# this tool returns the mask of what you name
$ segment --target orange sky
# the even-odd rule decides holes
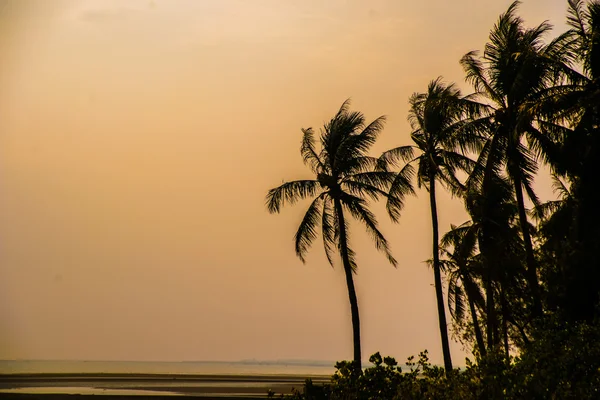
[[[263,205],[266,191],[286,180],[308,177],[299,155],[300,127],[320,127],[348,96],[369,120],[386,113],[389,121],[376,151],[408,143],[407,100],[412,92],[425,90],[428,81],[440,75],[466,88],[458,61],[465,52],[483,47],[492,24],[511,1],[453,0],[408,1],[308,0],[111,0],[0,0],[0,359],[201,360],[278,359],[296,358],[332,360],[351,358],[350,316],[343,271],[329,268],[318,241],[304,266],[294,255],[292,238],[305,207],[286,207],[282,215],[270,216]],[[361,314],[364,358],[376,351],[402,358],[428,348],[433,362],[441,362],[432,274],[422,261],[430,257],[430,215],[423,191],[418,198],[409,200],[400,224],[392,226],[382,212],[379,217],[400,266],[393,269],[357,228],[352,231],[360,268],[356,281]],[[563,28],[566,0],[525,0],[520,12],[529,24],[548,19]],[[461,202],[441,193],[439,206],[442,234],[452,224],[467,220]],[[464,354],[457,343],[452,349],[456,364],[463,364]],[[549,197],[547,185],[541,185],[541,197]]]

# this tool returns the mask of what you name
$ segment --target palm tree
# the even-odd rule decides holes
[[[568,318],[583,319],[593,319],[597,312],[594,306],[600,299],[600,258],[597,251],[600,246],[600,213],[598,207],[600,197],[596,188],[600,169],[600,78],[600,0],[586,2],[579,0],[570,0],[567,21],[571,28],[564,36],[564,45],[562,49],[575,66],[565,72],[566,84],[559,87],[557,104],[560,108],[559,117],[564,117],[573,130],[566,130],[559,141],[561,148],[557,171],[566,174],[571,184],[570,188],[572,193],[571,222],[568,230],[573,247],[563,266],[567,268],[568,280],[566,284],[566,303],[561,304]]]
[[[524,29],[522,19],[515,14],[520,2],[516,0],[499,19],[491,32],[482,58],[475,50],[466,54],[461,61],[469,82],[473,85],[479,97],[493,108],[488,120],[491,127],[490,136],[481,153],[478,164],[483,165],[476,173],[471,175],[472,179],[482,180],[486,175],[495,174],[504,167],[513,186],[517,201],[521,232],[525,245],[528,283],[532,298],[532,315],[539,316],[542,312],[542,306],[536,266],[526,212],[523,189],[534,204],[538,204],[538,200],[532,188],[533,178],[537,170],[536,157],[543,154],[548,148],[551,141],[542,133],[532,110],[551,94],[548,89],[555,82],[559,53],[560,38],[544,45],[542,38],[552,27],[545,22],[532,29]],[[522,141],[526,137],[529,143],[529,148]]]
[[[445,85],[439,78],[429,83],[427,93],[414,93],[410,99],[409,121],[413,130],[411,134],[414,145],[402,146],[384,152],[380,158],[382,168],[387,170],[390,165],[397,165],[400,160],[407,163],[402,169],[392,187],[408,187],[411,178],[415,172],[413,164],[417,164],[417,187],[425,186],[429,193],[432,227],[433,266],[439,324],[445,368],[447,372],[453,370],[450,352],[444,303],[439,254],[439,234],[436,197],[436,182],[440,181],[455,193],[459,193],[464,187],[456,176],[457,170],[469,171],[472,167],[473,161],[456,151],[459,147],[465,151],[476,149],[477,136],[467,128],[471,126],[466,115],[466,110],[474,113],[483,106],[461,96],[460,92],[453,84]]]
[[[572,304],[568,289],[575,280],[577,292],[581,292],[582,287],[577,280],[577,275],[570,267],[573,263],[574,248],[573,244],[577,243],[577,239],[574,235],[573,226],[577,226],[576,215],[577,203],[568,185],[563,182],[558,175],[553,175],[553,189],[559,200],[552,200],[541,204],[530,211],[530,215],[538,222],[537,231],[537,237],[540,244],[537,250],[540,263],[543,267],[542,274],[546,286],[553,288],[547,292],[545,302],[547,309],[555,312],[561,308],[572,317],[581,312],[580,304]],[[586,280],[591,277],[588,269],[584,273]]]
[[[558,48],[562,56],[556,65],[562,84],[549,89],[550,96],[535,110],[545,118],[539,121],[540,125],[548,135],[553,137],[559,146],[551,149],[549,159],[555,171],[562,175],[567,174],[573,178],[585,173],[588,166],[585,161],[591,160],[591,166],[596,165],[597,153],[593,150],[598,147],[596,140],[598,135],[594,133],[600,122],[600,1],[568,0],[567,24],[571,28],[557,39]]]
[[[469,308],[478,351],[481,356],[486,356],[486,348],[479,321],[477,308],[485,308],[485,302],[477,281],[481,275],[481,257],[477,252],[477,226],[470,221],[458,226],[451,225],[451,230],[444,235],[441,240],[442,250],[445,256],[442,264],[449,275],[448,284],[448,304],[451,315],[456,322],[460,323],[464,317],[465,311],[464,303],[466,298]]]
[[[516,306],[509,310],[507,299],[510,294],[517,292],[516,298],[522,298],[522,266],[523,242],[519,234],[519,230],[515,224],[518,213],[518,208],[514,201],[514,195],[511,183],[503,176],[494,174],[487,176],[482,185],[475,185],[471,183],[465,197],[465,204],[471,219],[470,223],[463,224],[461,236],[465,242],[460,244],[468,250],[473,246],[472,240],[476,237],[480,253],[479,258],[481,277],[486,295],[485,305],[487,348],[490,352],[498,346],[501,340],[498,314],[502,315],[502,330],[506,350],[508,346],[508,322],[512,323],[523,335],[523,341],[527,340],[522,323],[517,322],[512,316]]]
[[[278,213],[285,203],[292,204],[302,199],[313,198],[295,234],[295,250],[298,257],[305,263],[305,256],[313,241],[317,238],[319,225],[321,229],[325,252],[329,262],[333,267],[334,247],[339,252],[344,270],[349,297],[353,331],[354,363],[357,368],[361,368],[360,322],[357,297],[352,276],[357,272],[355,253],[350,246],[347,213],[363,224],[374,241],[376,248],[384,253],[391,264],[396,266],[397,262],[391,253],[387,240],[379,230],[376,218],[368,208],[367,199],[377,200],[382,197],[387,198],[387,210],[393,220],[398,220],[405,195],[411,193],[412,187],[400,188],[391,193],[387,192],[398,174],[390,171],[375,170],[378,159],[367,154],[370,148],[375,142],[384,125],[385,118],[381,116],[366,126],[363,113],[349,111],[349,100],[342,104],[336,115],[323,128],[320,135],[320,151],[316,150],[313,128],[303,129],[303,138],[301,146],[301,154],[306,165],[310,167],[316,179],[285,182],[280,186],[269,191],[267,195],[267,208],[270,213]]]

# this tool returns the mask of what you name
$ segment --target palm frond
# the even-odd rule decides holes
[[[367,152],[376,141],[379,134],[383,129],[386,120],[385,116],[381,116],[368,125],[358,134],[349,134],[352,133],[363,126],[353,126],[352,129],[348,128],[346,130],[347,133],[336,150],[334,158],[334,168],[345,171],[344,165],[350,160],[360,157],[365,156]]]
[[[334,117],[328,122],[324,126],[321,132],[321,143],[323,150],[323,156],[321,159],[323,163],[329,165],[333,170],[342,160],[338,160],[338,151],[346,139],[351,135],[355,135],[357,131],[361,130],[364,126],[364,117],[362,113],[358,112],[349,112],[349,106],[350,102],[348,98],[342,105]]]
[[[293,204],[300,200],[304,199],[310,196],[314,196],[321,187],[320,183],[315,180],[296,180],[298,181],[285,182],[281,186],[269,190],[266,200],[267,208],[270,213],[279,213],[281,208],[286,202],[289,204]]]
[[[314,147],[314,133],[312,127],[307,129],[302,129],[303,134],[303,138],[301,146],[301,154],[303,158],[304,163],[309,166],[314,173],[325,170],[325,168],[318,155]]]
[[[459,275],[455,273],[451,273],[449,276],[448,289],[448,306],[451,316],[454,321],[462,321],[464,317],[465,312],[464,297],[464,292],[459,282]]]
[[[305,256],[312,243],[317,236],[317,228],[321,218],[321,211],[320,207],[326,194],[326,192],[319,196],[310,204],[299,226],[294,238],[295,242],[295,252],[302,262],[305,263]]]
[[[472,171],[476,164],[476,162],[469,157],[462,154],[452,151],[444,151],[440,153],[443,160],[444,166],[450,166],[454,170],[460,170],[469,173]]]
[[[468,221],[458,226],[451,225],[451,229],[443,235],[440,241],[440,247],[445,248],[454,247],[455,249],[459,246],[467,231],[471,229],[472,225],[472,221]]]
[[[377,219],[373,213],[365,207],[365,202],[358,197],[345,193],[339,198],[345,208],[349,211],[354,218],[363,223],[374,242],[377,249],[385,254],[388,260],[393,266],[397,267],[397,262],[391,253],[391,251],[387,240],[379,230]]]
[[[397,166],[400,161],[407,163],[413,161],[414,157],[414,146],[408,145],[406,146],[402,146],[389,150],[385,151],[379,158],[381,165],[386,167],[389,165],[393,166]]]
[[[531,126],[526,131],[527,142],[536,159],[542,159],[545,163],[553,165],[557,164],[559,161],[559,149],[555,141],[550,136]],[[560,130],[559,125],[545,122],[542,122],[538,125],[546,132],[550,132],[555,133]]]
[[[398,172],[389,190],[388,200],[386,206],[392,220],[392,221],[397,222],[400,216],[400,213],[404,205],[404,199],[410,195],[415,195],[415,191],[412,183],[415,173],[415,169],[411,163],[408,163]]]
[[[584,21],[588,19],[589,15],[587,14],[584,6],[585,2],[584,0],[568,0],[567,20],[567,24],[571,27],[578,36],[585,40],[589,39],[588,38],[588,33]]]
[[[462,277],[464,289],[466,293],[473,301],[477,305],[480,310],[485,310],[485,299],[480,287],[472,278],[472,277],[467,274]]]
[[[389,197],[389,193],[375,186],[355,181],[349,179],[343,181],[341,185],[342,189],[355,196],[363,198],[368,197],[373,200],[376,201],[380,199],[380,197]]]
[[[570,190],[564,182],[555,174],[553,174],[552,177],[552,183],[553,191],[559,195],[563,200],[571,197],[571,193]]]
[[[466,74],[466,81],[472,85],[479,96],[487,98],[500,105],[504,105],[504,99],[498,95],[491,85],[487,76],[486,76],[484,64],[478,59],[479,55],[479,51],[471,51],[463,56],[460,62],[461,65]]]
[[[379,166],[379,162],[378,158],[371,156],[359,156],[347,161],[344,165],[343,169],[340,173],[346,176],[358,173],[367,172],[375,170]]]
[[[442,160],[441,165],[439,165],[437,175],[450,191],[453,196],[460,196],[465,192],[466,188],[465,184],[458,179],[456,175],[457,171],[462,171],[469,174],[473,171],[476,166],[476,161],[474,161],[468,157],[462,154],[451,151],[442,151],[440,157]]]
[[[534,158],[527,147],[520,143],[519,143],[509,156],[508,174],[514,182],[518,173],[521,183],[531,201],[535,204],[539,204],[539,200],[533,189],[533,184],[534,176],[538,169],[538,166]]]
[[[538,204],[528,211],[529,216],[538,221],[538,222],[543,221],[549,216],[551,215],[559,209],[564,202],[561,200],[554,200]]]
[[[396,222],[399,220],[401,212],[404,206],[404,197],[398,197],[398,193],[395,195],[390,194],[390,192],[381,189],[375,186],[351,180],[344,180],[342,183],[342,188],[355,196],[363,198],[368,197],[376,201],[383,197],[387,199],[386,204],[386,209],[392,221]]]
[[[386,171],[371,171],[369,172],[364,172],[351,175],[348,177],[343,179],[342,183],[349,180],[363,184],[374,186],[378,188],[383,190],[387,190],[394,181],[398,173]]]
[[[466,187],[456,176],[455,171],[449,168],[444,169],[440,169],[436,175],[441,183],[450,191],[451,195],[457,197],[461,197],[466,191]]]
[[[447,133],[444,142],[444,147],[460,150],[463,154],[474,153],[476,154],[480,152],[490,131],[493,124],[491,121],[492,117],[491,116],[474,119],[463,119],[455,122],[446,128]]]

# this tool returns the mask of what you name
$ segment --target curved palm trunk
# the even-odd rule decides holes
[[[520,225],[523,237],[526,252],[527,278],[531,292],[533,303],[533,308],[532,313],[534,317],[538,317],[542,315],[542,309],[539,284],[537,277],[537,268],[533,250],[532,244],[524,202],[523,191],[520,176],[518,173],[514,175],[514,183],[517,201]]]
[[[435,190],[435,177],[430,175],[430,204],[432,220],[433,234],[433,263],[435,286],[439,324],[441,338],[445,369],[447,373],[452,370],[452,364],[449,346],[449,342],[442,286],[440,262],[439,257],[439,240],[438,223]]]
[[[347,236],[344,216],[341,203],[337,198],[334,202],[336,212],[338,219],[340,238],[340,251],[344,269],[349,297],[352,321],[353,335],[354,363],[358,370],[362,369],[361,357],[360,324],[358,302],[353,280],[353,273],[348,254],[347,240]]]

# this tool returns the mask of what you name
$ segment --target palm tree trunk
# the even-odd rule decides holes
[[[475,303],[471,294],[471,291],[474,285],[474,283],[465,275],[463,275],[463,282],[465,282],[466,293],[469,305],[477,344],[479,352],[481,356],[486,356],[486,351],[485,344],[482,333],[477,314]]]
[[[444,303],[439,255],[439,240],[438,223],[435,190],[435,178],[433,174],[430,175],[430,204],[432,220],[433,234],[433,264],[435,285],[438,313],[439,325],[442,343],[444,362],[446,373],[450,372],[453,368],[451,358],[449,346],[449,342],[446,317]]]
[[[492,266],[486,259],[487,268],[485,280],[486,300],[486,323],[487,321],[486,330],[487,346],[488,350],[492,351],[495,346],[495,328],[496,323],[494,295],[493,290],[493,285]]]
[[[537,275],[537,268],[532,245],[532,241],[529,230],[529,226],[525,209],[523,191],[520,176],[517,172],[513,178],[518,207],[520,225],[523,237],[526,253],[527,277],[533,301],[533,308],[532,313],[534,317],[538,317],[542,315],[542,309],[540,291]]]
[[[506,296],[504,291],[502,288],[501,293],[501,300],[502,322],[502,329],[504,345],[504,349],[506,357],[507,362],[509,362],[510,353],[509,352],[508,324],[508,309],[506,300]]]
[[[353,271],[349,259],[347,237],[345,221],[341,202],[335,198],[334,203],[338,219],[340,238],[340,249],[346,280],[350,304],[353,334],[354,363],[358,370],[362,370],[361,353],[360,326],[359,311],[357,297],[353,280]]]

